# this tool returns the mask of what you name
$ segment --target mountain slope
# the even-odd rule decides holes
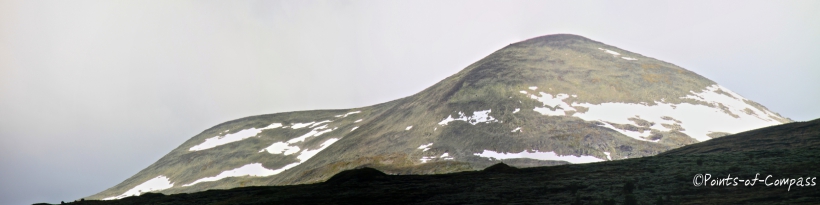
[[[710,80],[677,66],[574,35],[559,34],[539,37],[509,45],[417,94],[382,104],[354,109],[302,111],[248,117],[220,124],[193,137],[150,166],[123,182],[88,198],[95,199],[115,199],[150,191],[177,193],[248,186],[302,184],[320,182],[341,171],[364,166],[372,167],[390,174],[432,174],[483,169],[500,161],[519,167],[541,166],[592,162],[649,156],[674,148],[721,136],[791,121],[754,102],[743,98]]]
[[[472,171],[438,175],[386,175],[378,170],[367,168],[343,171],[322,183],[287,186],[248,187],[164,196],[160,194],[150,194],[113,201],[85,201],[71,204],[347,204],[494,204],[502,203],[535,204],[547,202],[551,204],[626,204],[630,200],[639,204],[817,204],[820,194],[816,178],[820,173],[820,151],[815,143],[792,143],[820,141],[820,118],[812,121],[785,124],[732,135],[698,144],[688,145],[656,156],[599,163],[516,169],[500,163],[477,172]],[[781,142],[789,146],[771,146],[778,143],[751,143],[741,145],[742,149],[734,150],[705,150],[700,147],[736,147],[738,142],[769,140]],[[695,186],[693,182],[696,174],[712,175],[706,186]],[[756,174],[761,181],[748,185],[740,180],[753,179]],[[720,185],[710,183],[722,180],[728,176],[733,179]],[[776,181],[788,178],[789,183],[782,184]],[[804,180],[792,184],[791,179]],[[734,177],[738,177],[736,186]],[[685,152],[673,151],[694,150]]]

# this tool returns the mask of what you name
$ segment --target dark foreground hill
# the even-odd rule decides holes
[[[820,189],[817,185],[820,169],[820,119],[806,122],[797,122],[749,131],[675,149],[656,156],[586,164],[577,164],[519,169],[502,164],[491,166],[482,171],[473,171],[436,175],[387,175],[375,169],[363,168],[341,172],[323,183],[285,186],[261,186],[168,195],[152,193],[110,201],[91,201],[75,202],[70,204],[331,204],[816,204],[820,203]],[[694,182],[702,183],[704,178],[697,178],[698,174],[707,178],[705,185],[695,186]],[[747,185],[746,179],[753,179],[757,176],[760,181]]]

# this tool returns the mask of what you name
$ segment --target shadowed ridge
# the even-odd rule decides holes
[[[820,118],[811,121],[801,122],[796,122],[757,129],[739,133],[703,142],[682,147],[659,154],[662,155],[702,154],[764,150],[806,148],[820,146]]]
[[[332,177],[325,182],[331,184],[336,184],[343,183],[349,181],[369,181],[378,178],[383,177],[388,175],[376,169],[368,167],[357,169],[347,170],[340,172]]]
[[[491,166],[484,169],[482,172],[499,173],[511,173],[516,172],[520,169],[513,167],[512,167],[502,162]]]

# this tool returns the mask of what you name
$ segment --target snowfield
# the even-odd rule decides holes
[[[566,156],[558,155],[551,151],[549,152],[540,152],[536,150],[532,152],[523,151],[519,153],[501,153],[489,150],[485,150],[481,153],[475,153],[474,155],[487,158],[492,158],[500,160],[505,159],[523,158],[527,158],[541,160],[545,160],[564,161],[575,164],[585,163],[600,162],[605,160],[597,158],[593,156],[576,156],[568,155]]]
[[[123,198],[131,196],[138,196],[144,193],[163,190],[173,187],[173,185],[167,177],[161,175],[140,184],[120,195],[105,198],[101,200],[114,200]]]
[[[553,116],[573,116],[588,121],[598,121],[603,123],[603,127],[611,129],[638,140],[657,142],[658,140],[646,139],[651,135],[649,130],[641,132],[619,129],[612,124],[632,125],[641,127],[636,121],[643,120],[653,124],[647,128],[667,133],[673,127],[679,126],[681,132],[699,141],[705,141],[711,139],[707,134],[714,132],[736,133],[758,128],[780,124],[777,115],[766,110],[758,109],[747,103],[748,100],[724,87],[715,84],[707,87],[700,92],[691,91],[690,95],[680,97],[684,99],[693,99],[709,105],[684,103],[678,104],[665,103],[663,98],[661,102],[655,101],[655,105],[616,102],[596,104],[568,102],[577,95],[558,94],[554,96],[540,91],[539,95],[524,93],[529,97],[543,103],[544,107],[537,107],[532,110],[544,115]],[[585,112],[579,112],[573,107],[583,107],[589,109]]]
[[[203,182],[218,181],[218,180],[230,177],[249,176],[256,176],[261,177],[275,175],[280,173],[286,170],[294,167],[300,163],[294,163],[286,165],[284,167],[274,170],[268,169],[262,166],[261,163],[252,163],[232,170],[224,171],[218,175],[213,177],[208,177],[200,179],[188,184],[182,186],[190,186],[199,183]]]
[[[221,136],[217,136],[206,139],[206,141],[200,144],[194,146],[189,149],[189,151],[198,151],[208,149],[233,142],[240,141],[257,135],[263,130],[268,129],[272,129],[282,127],[282,123],[274,123],[266,127],[259,129],[253,128],[242,130],[238,132]]]

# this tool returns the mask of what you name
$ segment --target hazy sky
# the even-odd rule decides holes
[[[685,67],[794,120],[808,120],[820,117],[820,1],[615,1],[284,1],[0,1],[0,204],[70,201],[102,191],[137,173],[194,135],[221,122],[254,115],[301,110],[362,107],[414,94],[510,43],[548,34],[571,33]]]

